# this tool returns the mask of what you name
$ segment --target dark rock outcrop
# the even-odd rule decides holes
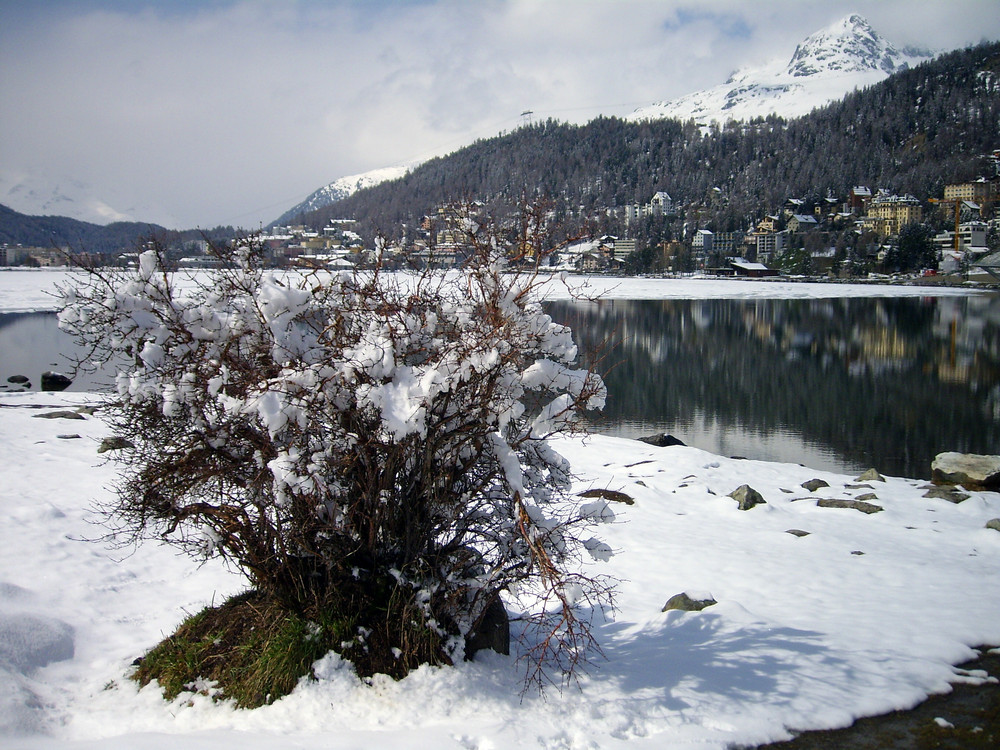
[[[824,499],[817,500],[817,506],[824,508],[841,508],[854,509],[867,514],[874,514],[884,509],[880,506],[858,500],[830,499]]]
[[[815,478],[803,483],[800,486],[811,492],[814,492],[818,489],[825,487],[830,487],[829,483],[821,479]]]
[[[509,618],[505,608],[499,597],[495,597],[485,610],[479,622],[466,637],[465,650],[466,659],[470,659],[480,650],[488,649],[504,655],[510,655],[510,635]]]
[[[922,497],[929,498],[942,499],[952,503],[958,504],[969,498],[969,494],[960,491],[952,487],[929,487],[927,492]]]
[[[69,387],[72,383],[71,379],[65,375],[51,371],[42,372],[41,379],[41,391],[62,391]]]
[[[113,450],[117,450],[135,448],[134,444],[125,438],[117,437],[108,437],[103,439],[97,451],[99,453],[104,453]]]
[[[664,432],[659,434],[638,438],[639,441],[658,447],[683,446],[687,444],[670,434]]]
[[[601,499],[613,502],[618,502],[629,505],[634,504],[634,499],[630,496],[623,492],[607,489],[597,488],[578,493],[578,496],[587,499]]]
[[[84,416],[78,412],[69,410],[60,410],[59,411],[47,412],[33,415],[34,418],[84,420]]]

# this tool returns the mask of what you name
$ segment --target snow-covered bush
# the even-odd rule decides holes
[[[89,347],[91,362],[124,356],[108,418],[114,433],[136,446],[122,453],[116,502],[104,511],[117,539],[159,538],[201,557],[220,556],[242,570],[257,591],[296,613],[340,612],[355,636],[342,646],[361,672],[401,675],[421,662],[446,663],[460,655],[463,638],[502,591],[509,602],[520,597],[528,619],[529,680],[540,683],[569,675],[592,641],[587,618],[610,601],[609,580],[584,573],[580,557],[606,558],[608,547],[590,535],[590,527],[614,517],[604,502],[581,505],[569,496],[570,468],[544,438],[576,425],[580,409],[602,407],[606,391],[599,375],[574,367],[578,352],[569,329],[552,321],[537,301],[538,276],[510,271],[497,233],[470,222],[471,257],[462,271],[409,274],[264,271],[255,240],[219,250],[226,267],[186,278],[165,272],[160,251],[146,250],[134,271],[89,270],[77,286],[65,289],[60,325]]]

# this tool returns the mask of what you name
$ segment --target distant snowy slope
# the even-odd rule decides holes
[[[411,163],[399,166],[381,168],[358,174],[342,177],[320,188],[311,194],[303,201],[287,211],[273,223],[279,225],[286,224],[300,214],[316,210],[343,199],[362,189],[404,176],[417,163]]]
[[[134,196],[114,195],[100,195],[94,186],[71,177],[33,174],[0,168],[0,203],[21,213],[33,216],[61,216],[102,225],[122,221],[153,221],[171,226],[178,226],[172,217],[151,205],[135,203]]]
[[[893,74],[930,58],[930,52],[908,49],[900,51],[876,32],[861,15],[851,15],[811,35],[797,46],[789,61],[776,60],[761,67],[744,69],[734,74],[724,84],[670,101],[656,103],[636,110],[628,119],[637,120],[664,118],[695,119],[701,122],[749,119],[774,113],[787,118],[803,116],[815,108],[843,97],[852,90],[872,85]]]

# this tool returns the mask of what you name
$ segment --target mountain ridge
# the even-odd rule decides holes
[[[602,116],[578,126],[549,120],[524,126],[510,133],[478,141],[445,157],[436,158],[411,171],[404,180],[376,185],[306,217],[306,223],[318,229],[329,218],[349,217],[358,221],[359,232],[411,223],[440,205],[472,196],[488,204],[513,205],[526,194],[548,196],[557,217],[580,229],[581,216],[596,217],[599,233],[639,232],[651,242],[675,239],[661,220],[641,229],[605,215],[609,209],[646,203],[656,191],[666,191],[679,203],[694,204],[692,218],[713,231],[736,231],[793,196],[817,198],[842,194],[855,184],[913,194],[922,199],[941,196],[945,182],[960,182],[984,175],[985,156],[1000,143],[1000,42],[990,42],[945,54],[898,73],[794,120],[772,117],[701,127],[693,120],[659,119],[632,121]]]
[[[743,68],[732,75],[723,84],[637,109],[625,119],[631,120],[658,119],[666,117],[703,122],[753,119],[774,114],[789,119],[805,115],[817,107],[839,99],[856,89],[867,87],[933,56],[929,52],[907,48],[902,52],[876,32],[863,16],[852,14],[812,34],[797,45],[789,60],[775,59],[761,66]]]
[[[671,118],[683,120],[713,121],[743,120],[775,114],[788,119],[805,115],[816,107],[841,98],[855,89],[874,84],[893,74],[932,57],[932,52],[910,48],[898,49],[875,31],[861,14],[851,14],[815,32],[798,44],[790,59],[779,59],[760,67],[749,67],[736,71],[725,83],[671,100],[652,104],[638,109],[625,119],[634,121]],[[420,163],[412,163],[403,168],[384,168],[340,178],[317,190],[304,201],[285,212],[272,224],[282,224],[304,214],[348,197],[359,190],[401,177]]]

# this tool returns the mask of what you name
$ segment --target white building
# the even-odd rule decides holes
[[[658,191],[653,196],[648,206],[648,211],[650,215],[659,216],[668,215],[673,213],[673,204],[671,196],[664,191]]]
[[[981,255],[986,253],[988,249],[986,243],[987,225],[982,222],[970,222],[959,225],[959,251],[963,253],[968,252],[974,255]],[[954,251],[954,230],[938,233],[933,240],[938,246],[940,251]]]

